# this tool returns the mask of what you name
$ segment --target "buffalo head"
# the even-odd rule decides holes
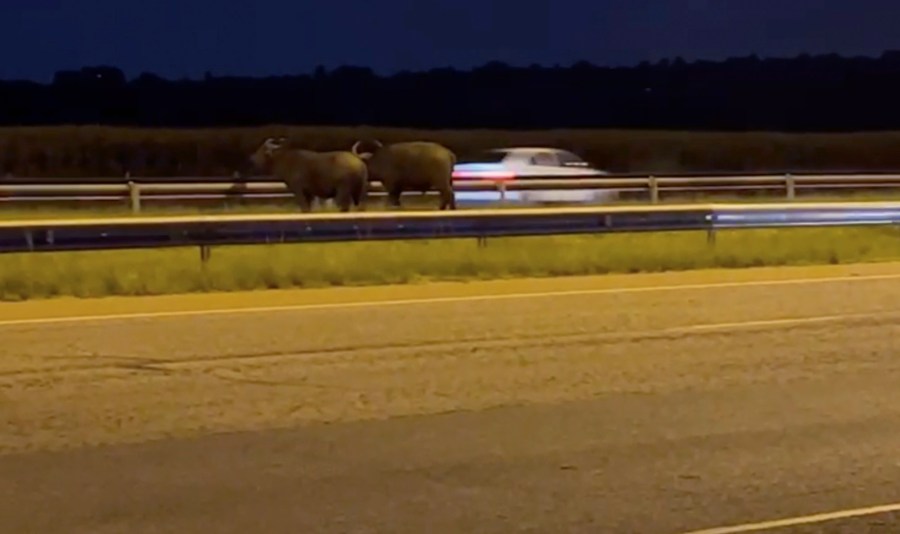
[[[266,169],[271,162],[274,155],[287,144],[287,139],[283,137],[277,138],[267,138],[260,146],[250,157],[250,159],[255,166],[260,169]]]

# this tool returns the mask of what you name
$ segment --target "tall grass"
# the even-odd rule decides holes
[[[287,135],[296,146],[318,150],[348,150],[357,139],[376,138],[388,143],[409,140],[428,140],[441,142],[460,154],[500,146],[553,146],[573,150],[595,165],[611,170],[655,173],[697,171],[867,170],[900,169],[900,151],[896,150],[900,132],[872,132],[825,134],[792,134],[761,132],[694,132],[606,130],[553,130],[531,131],[487,130],[420,130],[401,128],[299,126],[271,125],[263,127],[204,129],[123,128],[99,126],[0,127],[0,175],[70,177],[109,177],[121,182],[127,172],[134,177],[161,176],[227,176],[244,169],[248,156],[265,137]]]
[[[743,230],[719,232],[715,245],[710,245],[704,232],[624,234],[590,236],[534,237],[488,239],[487,247],[478,247],[474,239],[243,246],[213,248],[211,259],[204,265],[196,248],[86,252],[10,254],[0,258],[0,300],[18,300],[66,295],[89,297],[116,295],[141,295],[278,288],[411,283],[429,280],[459,280],[530,276],[534,277],[683,270],[714,267],[741,267],[864,262],[900,259],[900,232],[893,228],[805,229],[780,230]]]

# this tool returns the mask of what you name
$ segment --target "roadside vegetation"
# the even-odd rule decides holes
[[[18,300],[68,295],[85,297],[377,284],[531,276],[552,276],[680,270],[715,267],[739,267],[858,262],[900,259],[900,233],[891,228],[720,231],[715,245],[708,244],[705,232],[489,239],[487,247],[478,247],[473,239],[224,247],[213,248],[211,260],[202,264],[197,248],[4,255],[0,267],[0,300]],[[706,133],[571,130],[541,131],[434,131],[376,128],[269,127],[213,130],[173,130],[75,127],[0,128],[0,181],[34,177],[54,177],[75,182],[87,177],[119,182],[131,177],[229,177],[246,172],[247,157],[265,136],[288,136],[294,145],[320,150],[347,149],[359,138],[376,138],[386,142],[419,139],[442,142],[460,154],[497,146],[542,145],[571,149],[599,167],[614,171],[657,173],[714,171],[865,170],[900,168],[900,133],[828,134]],[[0,204],[0,219],[128,216],[130,210],[124,201],[116,205],[79,204],[51,206]],[[142,215],[297,212],[288,200],[274,203],[213,202],[204,206],[144,203]],[[663,195],[662,203],[784,201],[780,193],[742,195]],[[894,191],[842,195],[803,193],[796,201],[900,200]],[[404,197],[405,209],[434,208],[434,198]],[[647,203],[646,197],[622,199],[619,204]],[[382,197],[371,200],[368,209],[382,209]]]
[[[885,261],[900,259],[900,230],[881,226],[877,228],[849,228],[719,231],[715,244],[708,243],[705,232],[600,235],[594,236],[531,237],[488,239],[486,247],[479,247],[474,239],[242,246],[213,248],[210,260],[203,264],[198,248],[21,254],[6,254],[0,264],[0,300],[18,300],[63,296],[94,297],[116,295],[144,295],[285,288],[413,283],[434,280],[458,280],[670,271],[720,267],[730,268]]]
[[[900,132],[813,134],[599,130],[420,130],[400,128],[287,126],[210,129],[164,129],[76,126],[0,128],[0,176],[77,178],[94,177],[123,182],[127,172],[133,177],[225,177],[247,172],[247,157],[268,136],[288,136],[293,145],[316,150],[348,150],[357,139],[376,138],[384,142],[428,140],[442,143],[461,155],[498,146],[552,146],[572,150],[594,165],[615,172],[658,173],[697,172],[768,172],[900,169]]]

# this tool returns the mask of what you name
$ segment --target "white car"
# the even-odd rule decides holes
[[[571,152],[555,148],[533,147],[515,147],[485,150],[471,157],[462,157],[454,168],[453,177],[455,184],[466,180],[492,180],[508,182],[531,179],[563,179],[596,178],[608,175],[605,171],[592,167],[580,157]],[[522,203],[545,203],[556,202],[573,203],[602,202],[616,199],[616,191],[592,189],[568,189],[566,190],[543,190],[507,191],[505,197],[507,201]],[[458,200],[465,202],[496,202],[500,200],[500,193],[491,191],[466,191],[458,190],[456,194]]]

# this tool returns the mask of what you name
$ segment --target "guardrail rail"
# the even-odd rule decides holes
[[[735,229],[820,226],[896,225],[900,220],[900,202],[860,202],[854,203],[788,204],[717,204],[699,205],[588,207],[546,209],[502,209],[445,211],[289,214],[103,218],[64,220],[34,220],[0,221],[0,253],[200,246],[203,260],[209,259],[209,248],[213,246],[321,242],[461,238],[478,238],[546,235],[595,234],[619,232],[674,231],[705,230],[712,242],[718,229]]]
[[[794,200],[801,192],[873,192],[900,188],[900,174],[866,174],[774,175],[743,176],[668,176],[583,178],[561,177],[522,178],[512,181],[490,180],[457,180],[453,186],[458,193],[469,194],[478,192],[492,195],[496,202],[518,201],[518,195],[531,191],[560,191],[571,190],[607,192],[641,197],[653,204],[659,203],[663,195],[678,194],[765,193],[779,195],[787,200]],[[268,181],[242,181],[231,178],[207,179],[185,177],[160,179],[146,178],[119,183],[96,183],[101,178],[85,179],[85,183],[60,183],[62,179],[45,179],[48,183],[22,183],[19,179],[13,182],[0,180],[0,203],[9,205],[60,202],[98,203],[127,202],[132,212],[139,213],[144,202],[165,202],[188,203],[235,199],[242,202],[287,199],[291,196],[283,183]],[[384,191],[380,184],[374,182],[370,189],[373,196],[383,195]]]

